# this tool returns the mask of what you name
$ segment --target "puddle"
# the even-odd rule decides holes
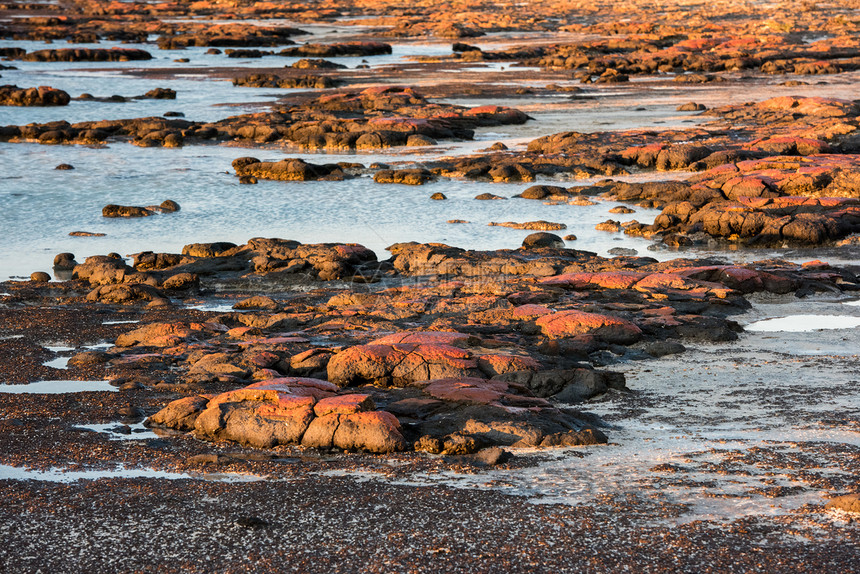
[[[102,391],[115,392],[119,390],[106,381],[51,380],[53,381],[41,381],[25,384],[12,384],[0,385],[0,393],[17,394],[58,394],[84,392],[104,392]]]
[[[76,347],[72,347],[64,345],[43,345],[43,348],[55,353],[59,353],[72,351],[76,349]]]
[[[224,313],[241,312],[247,311],[249,310],[234,309],[232,304],[216,304],[207,304],[193,305],[186,308],[191,309],[210,312]]]
[[[141,321],[139,320],[115,320],[113,321],[105,321],[101,324],[106,325],[128,324],[133,324],[138,323]]]
[[[860,326],[860,317],[833,315],[796,315],[762,320],[754,322],[746,326],[745,330],[753,332],[803,332],[838,329],[848,329]]]
[[[59,357],[52,360],[42,363],[42,365],[48,367],[58,369],[65,369],[67,368],[70,357]]]
[[[187,479],[222,482],[244,483],[265,480],[263,476],[235,473],[175,473],[153,469],[139,468],[126,468],[122,465],[110,470],[68,470],[53,468],[45,471],[0,464],[0,480],[33,480],[49,482],[68,483],[84,480],[91,480],[121,478],[150,478],[174,480]]]
[[[98,433],[107,434],[109,439],[114,440],[139,440],[154,439],[160,436],[151,429],[146,427],[142,422],[128,425],[117,422],[104,424],[78,425],[74,428],[92,431]]]

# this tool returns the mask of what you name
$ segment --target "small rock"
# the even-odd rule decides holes
[[[34,282],[43,283],[49,282],[51,278],[49,274],[45,272],[33,272],[30,276],[30,280]]]
[[[74,254],[67,252],[56,254],[53,263],[53,267],[56,269],[72,269],[78,264],[75,260]]]
[[[74,166],[73,166],[69,164],[63,163],[58,165],[53,169],[58,170],[71,170],[75,169]]]
[[[476,200],[497,200],[508,199],[503,197],[489,193],[483,193],[475,197]]]
[[[508,461],[512,456],[510,453],[499,447],[489,447],[482,450],[472,456],[473,462],[483,466],[494,466]]]
[[[855,493],[841,496],[830,500],[825,507],[827,509],[835,509],[853,513],[860,513],[860,494]]]
[[[159,207],[162,211],[166,213],[171,212],[175,212],[180,210],[180,206],[177,202],[168,199],[162,202]]]
[[[543,232],[539,232],[528,235],[524,240],[521,247],[528,248],[539,248],[543,247],[562,248],[564,247],[564,241],[557,235]]]
[[[444,194],[440,192],[433,193],[430,197],[431,200],[446,200],[447,198]]]

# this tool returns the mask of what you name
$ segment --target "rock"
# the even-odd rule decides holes
[[[431,173],[424,169],[404,169],[402,170],[380,170],[374,176],[375,183],[390,184],[421,185],[436,178]]]
[[[70,165],[71,164],[61,163],[63,164],[59,164],[53,169],[58,170],[75,170],[74,166]]]
[[[682,353],[686,350],[685,346],[679,343],[671,341],[657,341],[646,344],[643,348],[648,354],[658,358],[664,356]]]
[[[33,272],[30,276],[30,280],[34,282],[41,283],[45,283],[50,282],[51,278],[49,274],[44,272]]]
[[[108,362],[109,358],[108,354],[102,351],[83,351],[85,352],[78,353],[69,358],[68,363],[69,366],[80,367],[88,367],[101,364]]]
[[[102,209],[102,216],[109,218],[126,217],[124,218],[143,217],[147,217],[153,215],[153,212],[146,208],[135,206],[124,206],[112,204],[109,204]]]
[[[829,500],[825,506],[825,509],[832,510],[839,510],[852,513],[860,513],[860,494],[855,493],[841,496]]]
[[[477,360],[469,351],[441,343],[416,344],[411,342],[399,344],[371,344],[354,346],[333,356],[327,365],[328,379],[340,387],[364,384],[373,384],[383,386],[405,386],[415,382],[448,377],[481,376]]]
[[[533,199],[538,200],[546,198],[553,195],[561,195],[565,196],[568,194],[565,188],[557,186],[540,185],[536,185],[528,188],[519,195],[525,199]]]
[[[420,134],[413,134],[408,136],[406,143],[407,146],[415,147],[420,146],[433,146],[439,144],[436,140],[430,137]]]
[[[551,338],[561,338],[585,334],[591,334],[611,343],[626,344],[634,343],[640,338],[642,333],[641,329],[631,322],[617,317],[597,314],[574,310],[569,310],[542,316],[535,322],[543,333]]]
[[[483,449],[472,455],[472,461],[480,466],[495,466],[509,461],[512,457],[511,453],[499,447],[491,447]]]
[[[243,157],[233,161],[233,166],[239,178],[250,176],[260,179],[265,179],[287,181],[313,181],[325,179],[332,180],[342,180],[348,177],[338,165],[334,164],[319,165],[306,162],[300,159],[287,159],[277,162],[260,162],[253,158]]]
[[[489,193],[482,193],[484,194],[480,194],[475,197],[476,200],[499,200],[508,199],[503,197]]]
[[[180,205],[176,202],[172,200],[165,200],[158,206],[162,212],[166,213],[170,213],[175,212],[180,210]]]
[[[173,346],[201,334],[200,330],[180,323],[150,323],[118,336],[115,343],[119,347],[129,347],[137,345],[144,346],[167,347]]]
[[[68,93],[64,91],[45,86],[41,86],[36,88],[23,89],[13,85],[0,86],[0,105],[11,106],[64,106],[68,104],[71,99]]]
[[[148,60],[152,58],[151,54],[143,50],[138,49],[120,48],[115,47],[108,49],[82,48],[54,49],[39,50],[28,53],[21,58],[26,61],[37,62],[78,62],[89,61],[94,62]]]
[[[160,426],[185,431],[192,431],[197,418],[206,407],[209,401],[207,398],[199,396],[189,396],[172,402],[167,406],[145,421],[147,426]]]
[[[542,221],[537,221],[521,223],[513,222],[490,222],[488,226],[498,226],[511,228],[515,229],[536,230],[548,231],[553,230],[562,230],[568,228],[565,224]]]
[[[690,102],[678,106],[676,109],[678,111],[702,111],[708,108],[702,104],[699,104],[694,102]]]
[[[75,261],[75,257],[73,253],[64,252],[56,255],[53,262],[53,267],[57,269],[66,270],[73,269],[79,264]]]
[[[621,225],[619,221],[611,220],[607,220],[607,221],[600,223],[595,226],[595,230],[602,231],[615,232],[619,232],[621,229]]]
[[[260,382],[218,395],[208,400],[198,397],[189,397],[173,402],[149,419],[148,424],[187,430],[191,428],[197,437],[210,440],[227,440],[250,446],[266,448],[284,444],[302,444],[306,447],[388,453],[405,449],[408,445],[402,435],[397,418],[387,412],[373,410],[373,402],[368,395],[334,395],[336,387],[325,381],[305,378],[285,377]]]
[[[194,257],[209,258],[222,256],[226,252],[238,247],[235,243],[227,242],[214,242],[212,243],[197,243],[185,245],[182,249],[182,255]]]
[[[296,69],[346,69],[347,66],[319,58],[305,58],[297,61],[289,66],[290,67]]]
[[[564,241],[557,235],[549,233],[534,233],[529,235],[523,240],[522,247],[527,249],[536,248],[564,248]]]
[[[447,198],[444,194],[440,192],[436,192],[430,196],[430,199],[435,200],[446,200]]]
[[[281,306],[278,303],[269,297],[265,296],[254,296],[237,302],[233,306],[234,309],[255,309],[276,310]]]

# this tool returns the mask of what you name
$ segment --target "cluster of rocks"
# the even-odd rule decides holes
[[[278,54],[282,56],[301,57],[338,57],[351,56],[355,57],[368,56],[384,55],[392,53],[392,48],[390,44],[379,42],[346,42],[342,43],[320,44],[308,43],[284,49]]]
[[[143,304],[169,310],[170,304],[216,288],[248,295],[235,301],[233,312],[213,312],[204,320],[152,320],[123,333],[108,351],[88,351],[73,358],[69,365],[103,365],[118,384],[144,386],[181,395],[149,420],[149,424],[188,431],[205,440],[227,440],[258,447],[292,444],[328,449],[385,452],[415,450],[449,454],[469,454],[488,446],[568,446],[606,442],[599,419],[568,406],[607,392],[626,390],[623,376],[601,368],[620,358],[657,357],[683,351],[685,342],[734,340],[740,328],[730,317],[749,308],[745,294],[858,290],[860,285],[852,273],[815,262],[804,266],[775,260],[740,266],[709,260],[660,261],[645,257],[601,258],[590,252],[535,246],[517,250],[471,251],[439,244],[406,243],[390,246],[391,257],[383,262],[361,245],[333,244],[305,245],[289,240],[256,238],[241,246],[230,243],[190,244],[179,253],[137,253],[131,266],[118,256],[91,257],[78,266],[70,253],[57,263],[74,271],[66,295],[101,304]]]
[[[109,218],[124,218],[147,217],[159,213],[172,213],[180,210],[179,204],[172,200],[165,200],[160,204],[146,207],[134,206],[125,206],[113,204],[106,205],[102,210],[102,216]]]
[[[20,88],[14,85],[4,85],[0,87],[0,105],[11,106],[64,106],[68,104],[71,99],[68,93],[64,91],[45,86],[41,86],[37,88]]]
[[[78,48],[46,49],[25,53],[18,53],[14,56],[6,56],[32,62],[118,62],[148,60],[152,59],[152,55],[145,50],[128,48],[114,48],[109,49],[93,48]]]
[[[430,103],[412,88],[381,86],[357,92],[343,92],[313,99],[304,103],[272,112],[241,115],[210,123],[154,117],[123,120],[88,121],[71,124],[65,121],[0,127],[0,141],[36,141],[47,144],[67,143],[84,144],[102,143],[109,140],[125,139],[143,147],[152,146],[177,147],[189,141],[200,142],[234,140],[259,143],[283,142],[311,148],[346,149],[378,148],[408,145],[412,136],[421,136],[420,142],[414,138],[411,145],[425,145],[437,139],[472,139],[476,127],[522,124],[529,118],[518,110],[496,106],[469,108],[454,105]]]
[[[180,49],[193,46],[210,47],[270,47],[294,44],[292,36],[308,33],[296,28],[280,26],[276,27],[264,27],[237,23],[233,24],[208,26],[194,25],[174,28],[164,35],[158,38],[157,42],[159,49]]]
[[[335,87],[341,83],[338,79],[327,76],[310,75],[292,76],[285,77],[278,74],[262,73],[264,74],[252,74],[240,77],[232,78],[233,86],[264,88],[278,88],[287,89],[296,88],[323,89]]]

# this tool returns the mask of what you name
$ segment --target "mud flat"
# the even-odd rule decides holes
[[[453,9],[430,2],[349,5],[64,3],[0,5],[0,155],[10,168],[0,175],[0,224],[6,232],[0,270],[0,556],[4,571],[512,572],[843,572],[857,570],[860,409],[856,351],[860,342],[860,108],[857,3],[779,5],[742,2],[714,5],[637,1],[562,5],[547,1],[514,6],[466,2]]]

